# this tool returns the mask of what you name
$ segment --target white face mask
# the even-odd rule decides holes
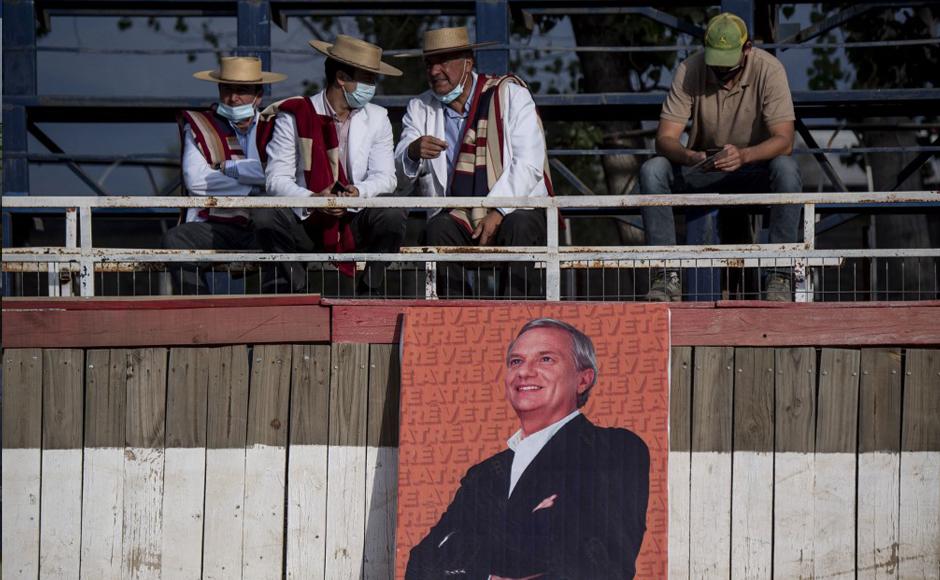
[[[431,91],[435,98],[443,104],[449,104],[461,96],[464,90],[463,78],[467,75],[466,60],[461,76],[461,81],[449,92],[443,95],[440,95],[433,91],[433,86]]]
[[[376,86],[361,82],[357,82],[356,90],[352,92],[343,91],[347,104],[354,109],[358,109],[362,108],[371,101],[375,94]]]
[[[232,107],[220,102],[218,105],[216,110],[218,114],[225,118],[235,122],[243,121],[254,116],[255,112],[255,108],[254,104],[248,104]]]

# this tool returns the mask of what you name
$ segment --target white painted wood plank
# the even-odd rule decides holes
[[[668,534],[668,559],[669,579],[689,578],[689,516],[691,461],[690,452],[670,452],[668,460],[668,495],[669,511]]]
[[[730,569],[732,458],[732,453],[710,452],[693,452],[691,460],[690,519],[690,572],[692,578],[729,578]]]
[[[812,578],[814,567],[814,504],[812,500],[814,487],[814,468],[813,455],[808,453],[792,453],[783,452],[775,454],[774,497],[774,572],[776,578]]]
[[[327,497],[327,445],[291,445],[289,455],[288,466],[287,551],[287,578],[294,580],[324,580]]]
[[[395,523],[397,503],[398,449],[390,447],[377,447],[367,446],[366,451],[366,518],[363,573],[364,580],[385,580],[393,577],[395,561]]]
[[[359,580],[362,568],[365,521],[365,473],[366,447],[332,445],[329,449],[328,465],[329,472],[327,512],[326,560],[326,577],[330,580]]]
[[[772,559],[773,503],[773,454],[764,452],[750,452],[740,451],[733,454],[733,463],[731,545],[731,577],[752,579],[771,578]]]
[[[2,527],[2,575],[3,579],[37,578],[39,568],[40,490],[41,450],[37,449],[2,449]]]
[[[124,512],[122,569],[124,579],[157,579],[161,577],[162,563],[161,555],[164,459],[164,449],[129,447],[125,449],[124,476]]]
[[[815,484],[813,497],[814,505],[814,528],[815,532],[814,551],[814,573],[816,578],[855,578],[855,545],[856,507],[855,503],[856,455],[847,453],[816,453],[814,458]]]
[[[41,510],[40,525],[40,576],[59,579],[79,578],[81,537],[82,477],[82,449],[46,449],[42,454],[41,499],[46,508]]]
[[[245,451],[242,447],[232,449],[207,449],[206,456],[205,517],[203,555],[203,575],[206,580],[224,580],[241,577],[243,550],[243,522],[245,491]]]
[[[886,579],[898,577],[898,548],[900,479],[899,481],[900,457],[899,453],[885,453],[860,453],[858,460],[858,549],[857,560],[858,578],[863,579]]]
[[[937,579],[940,575],[940,452],[902,452],[900,471],[900,523],[899,574],[901,578],[912,578]]]
[[[286,461],[286,448],[263,445],[256,445],[246,449],[245,487],[242,573],[244,579],[280,579],[282,575],[283,558]]]
[[[83,580],[96,580],[104,578],[120,578],[123,551],[124,473],[125,452],[123,448],[85,448],[84,456],[82,507],[81,576]]]
[[[166,448],[165,453],[163,512],[162,567],[165,578],[183,579],[200,578],[202,562],[203,519],[205,480],[206,448]]]

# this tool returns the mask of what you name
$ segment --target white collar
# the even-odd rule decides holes
[[[517,430],[507,441],[507,446],[514,451],[525,441],[527,447],[531,445],[537,445],[540,450],[563,426],[580,414],[580,410],[577,409],[568,415],[552,424],[536,432],[524,437],[521,429]]]

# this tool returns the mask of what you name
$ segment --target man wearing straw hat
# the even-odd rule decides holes
[[[662,108],[655,144],[658,156],[645,162],[640,170],[639,193],[648,194],[719,192],[723,193],[769,191],[777,193],[800,193],[802,184],[797,164],[790,155],[793,147],[795,113],[784,67],[773,55],[751,45],[744,20],[730,13],[721,13],[710,20],[706,29],[703,51],[693,55],[679,65]],[[671,246],[676,244],[675,222],[671,207],[647,207],[642,210],[648,245]],[[776,205],[771,208],[769,242],[775,244],[797,242],[801,207]],[[683,293],[677,270],[663,270],[652,281],[647,299],[653,301],[680,301]],[[790,276],[786,270],[771,270],[767,274],[763,297],[768,300],[792,301]],[[687,146],[681,143],[680,138],[689,120],[691,124]]]
[[[470,43],[466,27],[429,30],[424,34],[423,55],[430,90],[410,100],[404,117],[402,134],[395,153],[400,189],[416,186],[424,196],[485,197],[544,197],[552,193],[547,163],[544,132],[531,95],[525,83],[514,75],[493,76],[474,73],[474,49],[491,43]],[[546,223],[544,210],[500,208],[487,211],[458,210],[438,212],[429,219],[426,230],[426,243],[433,246],[537,246],[546,244]],[[536,296],[543,292],[534,268],[529,264],[514,266],[501,277],[502,295],[515,297]],[[468,290],[462,264],[442,265],[438,283],[439,295],[463,295]]]
[[[308,43],[325,56],[326,88],[312,97],[293,97],[274,104],[263,112],[259,142],[265,145],[267,191],[269,195],[305,197],[311,196],[372,198],[395,192],[396,182],[393,155],[393,135],[386,109],[371,103],[378,75],[399,76],[401,71],[381,61],[382,49],[365,41],[339,34],[334,44],[313,40]],[[274,252],[349,251],[398,252],[405,231],[406,213],[404,209],[374,208],[348,211],[341,209],[311,211],[300,208],[256,210],[253,214],[258,240],[266,250]],[[369,263],[358,282],[357,295],[384,295],[385,262]],[[297,263],[284,264],[285,275],[292,291],[302,291],[306,283],[305,270]],[[342,263],[338,265],[341,273],[352,277],[355,271],[352,263]]]
[[[219,102],[204,111],[183,111],[178,118],[182,146],[181,153],[182,179],[184,190],[191,195],[208,196],[244,196],[261,194],[264,190],[265,178],[255,141],[258,113],[264,85],[285,80],[287,75],[263,71],[259,57],[222,57],[219,69],[196,72],[193,77],[218,84]],[[248,213],[246,209],[189,208],[185,216],[185,222],[170,230],[163,236],[162,245],[168,249],[258,250]],[[220,290],[211,283],[216,277],[208,277],[197,265],[190,264],[170,270],[175,290],[184,294],[208,294]]]

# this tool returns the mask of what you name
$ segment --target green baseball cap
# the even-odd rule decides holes
[[[725,12],[717,15],[708,22],[705,34],[705,52],[704,56],[706,65],[720,67],[732,67],[737,65],[741,59],[742,49],[748,38],[746,25],[742,19],[733,14]]]

